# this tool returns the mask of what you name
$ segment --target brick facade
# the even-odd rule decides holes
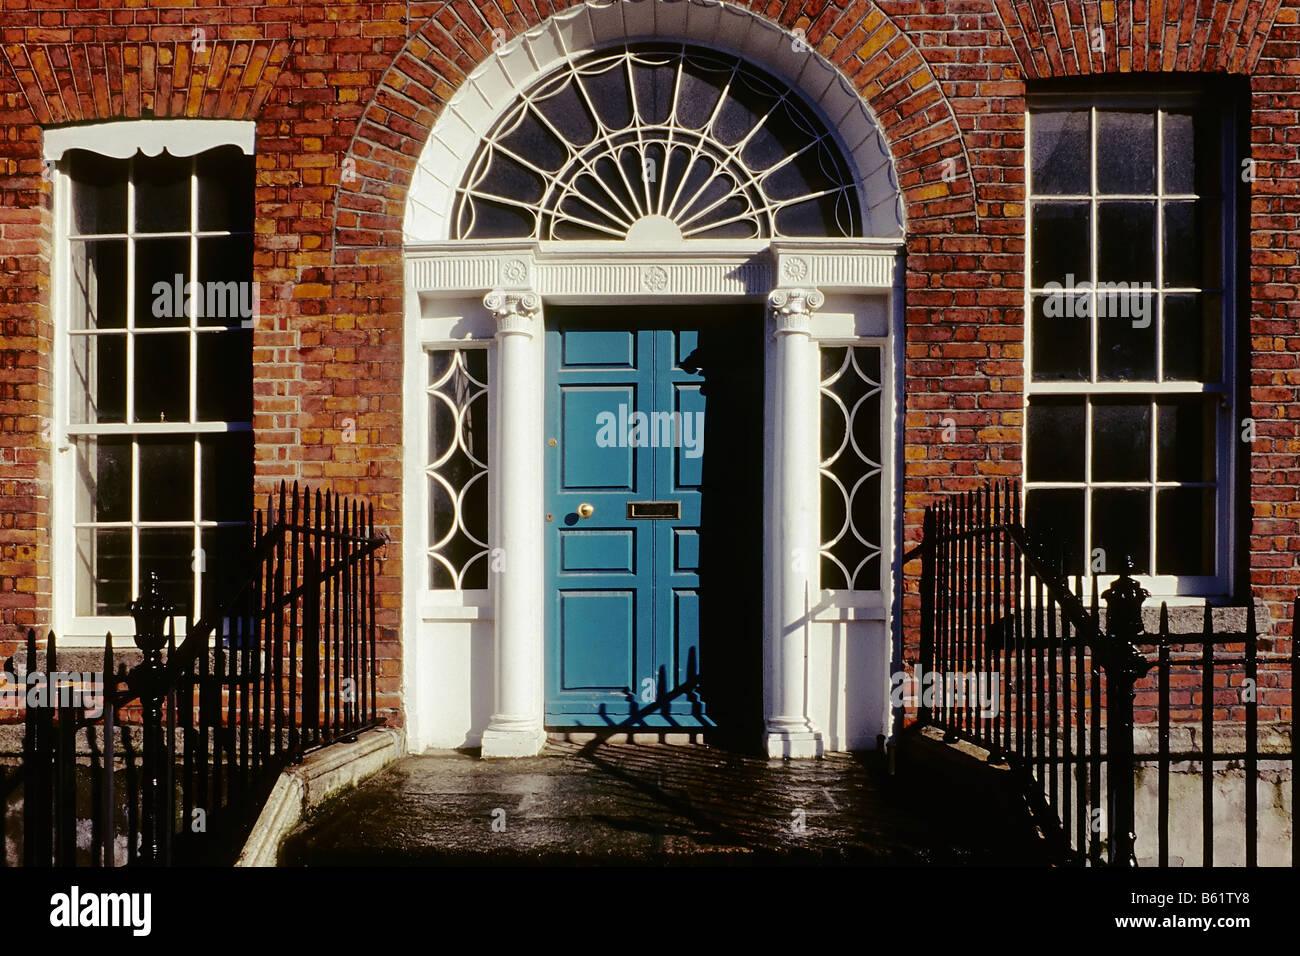
[[[266,316],[255,332],[255,421],[259,488],[292,477],[374,501],[377,522],[392,538],[380,579],[381,707],[400,710],[402,315],[401,226],[410,173],[441,107],[500,37],[510,38],[569,4],[499,2],[316,4],[121,0],[72,6],[60,0],[0,0],[0,530],[0,657],[11,653],[13,628],[47,625],[50,612],[50,448],[43,435],[51,413],[50,184],[42,177],[41,138],[46,125],[92,120],[179,116],[257,121],[256,268]],[[1250,410],[1260,437],[1250,448],[1248,581],[1268,606],[1275,635],[1289,635],[1288,608],[1300,581],[1300,261],[1300,0],[1102,2],[1071,0],[773,0],[745,5],[797,32],[848,77],[878,117],[894,155],[906,210],[905,538],[914,543],[929,496],[1021,474],[1026,83],[1087,74],[1198,72],[1249,77],[1255,181],[1250,186]],[[942,418],[956,421],[957,441],[941,441]],[[917,603],[909,594],[904,626],[914,633]],[[343,440],[350,419],[356,440]]]

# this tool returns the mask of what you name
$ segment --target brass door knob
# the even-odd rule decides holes
[[[577,509],[577,513],[579,517],[585,519],[591,517],[595,510],[592,504],[584,502],[579,505]]]

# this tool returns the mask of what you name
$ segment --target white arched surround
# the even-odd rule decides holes
[[[773,756],[816,756],[824,750],[862,749],[889,732],[894,491],[895,329],[901,301],[902,203],[892,162],[874,119],[843,77],[793,35],[737,6],[694,0],[628,0],[574,7],[509,42],[471,74],[440,116],[414,172],[404,223],[406,246],[404,542],[404,696],[411,748],[481,746],[485,756],[531,755],[542,746],[544,609],[542,535],[542,334],[546,303],[612,304],[749,300],[768,302],[766,362],[765,571],[764,604],[764,691],[767,751]],[[486,132],[519,94],[567,59],[610,45],[645,39],[680,40],[739,56],[796,88],[833,132],[855,172],[868,238],[689,241],[538,242],[530,240],[452,240],[450,219],[457,188]],[[818,343],[877,345],[883,348],[882,579],[879,591],[830,592],[817,587],[818,531]],[[427,350],[480,344],[490,349],[491,542],[506,557],[487,590],[428,590],[427,556]]]

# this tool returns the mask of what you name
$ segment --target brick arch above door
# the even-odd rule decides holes
[[[597,46],[623,39],[664,36],[692,40],[679,26],[697,10],[735,17],[719,45],[746,56],[748,38],[781,27],[784,41],[805,46],[864,103],[876,122],[896,172],[907,230],[927,233],[979,230],[974,185],[957,118],[932,70],[912,40],[874,4],[856,4],[839,19],[827,16],[832,9],[807,0],[790,0],[770,18],[761,17],[739,3],[698,0],[631,0],[575,5],[555,17],[587,16],[602,25],[592,32]],[[497,51],[545,21],[532,7],[518,6],[507,19],[494,6],[476,5],[459,8],[459,18],[442,11],[416,30],[387,71],[358,126],[344,162],[349,172],[340,181],[336,215],[335,263],[357,263],[360,246],[400,246],[407,199],[417,161],[433,128],[456,93]],[[631,10],[643,6],[654,13],[650,27],[638,25]]]

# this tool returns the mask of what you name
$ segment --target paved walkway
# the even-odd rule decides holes
[[[1040,851],[1016,821],[990,819],[987,807],[914,774],[888,776],[876,755],[832,756],[816,761],[771,761],[705,746],[552,744],[537,758],[483,761],[456,751],[408,757],[320,808],[287,839],[281,855],[283,865],[421,864],[583,864],[852,863],[887,864],[1040,863]]]

